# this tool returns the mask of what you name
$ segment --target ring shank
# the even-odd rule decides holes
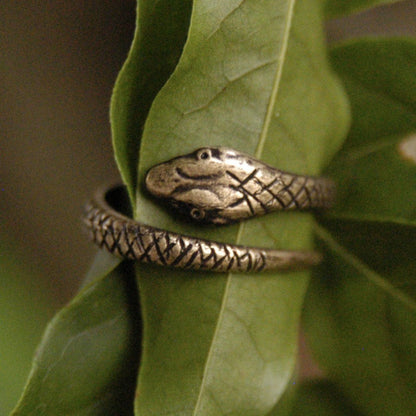
[[[290,271],[306,269],[320,263],[322,256],[316,251],[291,251],[270,249],[227,244],[176,233],[143,224],[129,218],[121,213],[118,201],[127,200],[124,186],[117,185],[107,188],[101,188],[94,197],[85,207],[83,218],[84,222],[91,233],[92,239],[97,245],[115,255],[137,261],[179,268],[220,272],[256,272],[273,270],[282,271]]]

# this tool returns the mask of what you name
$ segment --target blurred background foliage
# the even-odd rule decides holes
[[[46,2],[2,0],[0,6],[0,268],[0,414],[6,414],[15,404],[27,376],[34,351],[47,321],[76,293],[96,250],[82,231],[80,216],[82,204],[98,185],[118,177],[111,146],[108,106],[114,81],[128,51],[134,30],[135,0],[104,2],[98,0],[63,2],[52,0]],[[328,23],[328,40],[332,42],[365,34],[388,35],[416,35],[416,0],[408,0]],[[306,360],[303,372],[305,376],[313,376],[317,370]]]

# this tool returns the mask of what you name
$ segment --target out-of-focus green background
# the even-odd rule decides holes
[[[82,229],[80,219],[82,205],[98,185],[118,177],[112,153],[108,115],[108,109],[113,83],[126,56],[134,29],[135,0],[125,0],[106,2],[96,0],[63,2],[54,0],[44,2],[34,1],[1,0],[0,5],[0,415],[7,414],[16,402],[30,367],[31,358],[47,320],[75,294],[95,252]],[[408,0],[328,23],[328,38],[331,42],[368,33],[390,35],[416,34],[416,0]],[[314,367],[307,363],[303,373],[313,375]]]

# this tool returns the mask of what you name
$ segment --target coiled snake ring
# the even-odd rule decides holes
[[[281,171],[237,151],[220,147],[201,148],[190,154],[178,157],[149,169],[145,180],[148,191],[156,197],[162,199],[174,209],[194,220],[207,223],[226,224],[277,210],[304,210],[316,208],[327,209],[333,204],[335,185],[328,179],[297,175]],[[288,271],[304,269],[318,264],[322,257],[317,251],[288,251],[227,244],[179,234],[139,223],[121,214],[114,207],[124,191],[122,185],[98,192],[85,208],[84,221],[91,232],[93,241],[101,247],[116,255],[143,262],[188,269],[205,270],[221,272],[251,272],[271,270]]]

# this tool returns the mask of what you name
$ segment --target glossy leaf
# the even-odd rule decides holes
[[[140,154],[139,183],[143,181],[144,172],[154,164],[202,146],[211,145],[229,146],[253,154],[271,164],[296,172],[317,174],[341,145],[348,123],[348,109],[343,91],[327,65],[320,1],[300,2],[272,0],[221,1],[199,0],[194,2],[189,35],[183,54],[175,71],[154,101],[145,126]],[[140,265],[138,276],[143,305],[144,347],[137,392],[136,413],[142,415],[152,414],[211,415],[264,415],[274,407],[285,390],[294,369],[299,314],[307,281],[307,273],[267,274],[263,276],[185,272]],[[136,219],[163,228],[223,241],[262,246],[292,248],[307,248],[311,246],[311,217],[307,214],[277,214],[229,227],[204,228],[180,222],[142,192],[138,192]]]
[[[106,414],[129,415],[133,414],[133,400],[140,344],[140,322],[135,284],[131,264],[123,263],[105,276],[98,276],[77,295],[70,304],[61,310],[49,324],[37,352],[26,388],[20,401],[12,415],[17,416],[34,415],[38,416],[55,415],[102,415]]]
[[[351,406],[338,390],[330,382],[322,380],[323,381],[307,382],[302,384],[298,392],[294,407],[290,416],[303,416],[307,415],[326,416],[360,416],[359,412]]]
[[[113,144],[116,160],[124,182],[127,187],[133,206],[135,202],[134,198],[137,176],[137,163],[139,154],[140,140],[145,120],[153,100],[155,96],[173,71],[180,56],[187,33],[192,0],[137,0],[137,7],[136,31],[128,57],[119,75],[113,91],[110,114],[112,131]]]
[[[328,18],[335,17],[339,17],[343,15],[360,12],[373,7],[385,4],[391,4],[397,2],[401,0],[326,0],[326,14]]]

